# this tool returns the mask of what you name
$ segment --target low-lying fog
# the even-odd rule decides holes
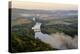
[[[41,33],[42,32],[35,32],[35,38],[38,38],[42,41],[49,44],[54,48],[59,49],[74,49],[78,48],[78,36],[76,36],[73,38],[63,33],[55,33],[50,35]]]

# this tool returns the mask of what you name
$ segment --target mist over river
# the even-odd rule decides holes
[[[41,31],[40,26],[41,28],[41,23],[40,22],[36,22],[36,25],[35,23],[34,27],[31,28],[34,29],[35,33],[35,39],[37,39],[37,38],[41,40],[41,41],[47,43],[48,45],[49,43],[52,48],[61,49],[68,49],[72,48],[70,49],[78,48],[77,44],[78,46],[77,40],[78,42],[78,37],[76,36],[73,38],[63,33],[57,33],[59,32],[48,35],[49,34],[43,34]]]

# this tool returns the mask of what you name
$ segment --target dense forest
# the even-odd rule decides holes
[[[11,28],[11,51],[12,53],[25,52],[39,51],[42,51],[47,50],[45,51],[50,50],[58,50],[56,49],[51,47],[50,45],[43,42],[39,39],[37,38],[36,40],[34,36],[36,35],[35,34],[33,30],[32,29],[32,25],[33,27],[34,23],[30,23],[28,24],[16,25]]]

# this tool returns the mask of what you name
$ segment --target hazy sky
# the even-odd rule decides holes
[[[13,1],[12,4],[12,8],[16,8],[25,9],[42,9],[46,10],[44,9],[49,10],[47,9],[56,10],[72,10],[70,9],[74,10],[77,9],[77,5],[67,4],[62,4],[50,3],[46,3],[34,2],[21,1]]]

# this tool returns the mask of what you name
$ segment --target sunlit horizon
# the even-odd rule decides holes
[[[37,9],[42,10],[77,10],[78,9],[77,5],[71,4],[62,4],[52,3],[48,3],[36,2],[30,2],[24,1],[26,2],[22,1],[13,1],[12,4],[12,8],[25,9],[34,9],[39,10]]]

